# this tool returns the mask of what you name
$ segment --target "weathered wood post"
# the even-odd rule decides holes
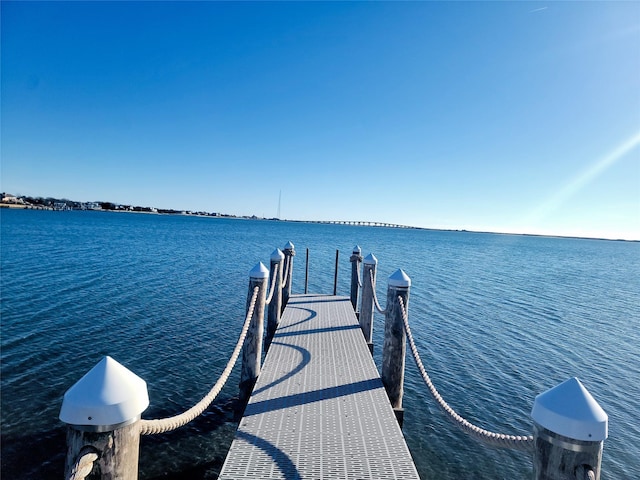
[[[372,340],[373,330],[374,304],[374,288],[377,266],[377,258],[372,254],[368,254],[363,260],[363,268],[362,295],[360,309],[359,322],[366,341],[372,354],[373,354],[373,344]]]
[[[353,247],[352,255],[350,258],[350,262],[352,263],[351,276],[351,282],[350,299],[355,312],[357,310],[358,303],[359,283],[359,266],[362,261],[361,248],[357,245]]]
[[[285,246],[283,252],[285,256],[284,271],[285,269],[284,286],[283,294],[282,311],[283,311],[287,304],[291,294],[291,290],[293,270],[293,258],[295,255],[295,248],[293,243],[290,240]]]
[[[534,421],[534,480],[600,479],[603,444],[608,435],[608,416],[579,380],[574,377],[537,396],[531,414]]]
[[[136,480],[138,475],[139,441],[139,422],[141,414],[149,405],[149,401],[146,382],[110,357],[106,356],[65,393],[59,416],[60,420],[68,424],[67,433],[67,452],[65,466],[65,478],[71,478],[75,475],[84,477],[89,475],[102,480]]]
[[[385,330],[382,360],[382,369],[381,376],[382,380],[399,423],[402,425],[404,411],[402,405],[406,344],[406,336],[404,328],[402,309],[398,297],[402,298],[406,310],[408,311],[409,292],[411,281],[404,271],[399,269],[389,277],[388,282],[387,298],[385,318]]]
[[[254,385],[260,372],[261,362],[266,294],[269,272],[265,266],[260,262],[250,272],[249,286],[247,300],[247,311],[248,311],[255,287],[259,288],[258,296],[245,340],[243,345],[242,358],[242,365],[239,391],[239,397],[242,402],[246,402],[250,396]]]
[[[265,343],[265,350],[267,352],[278,325],[281,317],[282,307],[282,295],[283,277],[282,268],[284,264],[284,254],[280,249],[276,249],[271,255],[270,260],[270,277],[276,276],[273,295],[268,307],[267,329]]]

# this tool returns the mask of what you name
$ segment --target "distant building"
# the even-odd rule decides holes
[[[23,205],[25,204],[24,200],[13,195],[7,194],[5,194],[2,198],[2,203],[18,204]]]

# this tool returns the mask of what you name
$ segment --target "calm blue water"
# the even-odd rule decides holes
[[[219,376],[233,348],[243,320],[249,271],[258,261],[268,262],[270,253],[291,239],[297,248],[293,287],[294,294],[304,291],[304,249],[311,251],[309,291],[331,294],[336,248],[341,254],[338,293],[349,295],[351,248],[358,243],[366,254],[372,251],[379,259],[378,293],[384,304],[387,276],[400,267],[411,276],[410,320],[425,364],[443,397],[463,416],[485,428],[504,433],[531,434],[530,412],[535,395],[577,375],[610,416],[610,435],[603,456],[603,480],[640,478],[640,327],[640,243],[324,225],[116,213],[19,211],[1,210],[1,367],[2,479],[62,478],[64,455],[64,427],[57,418],[63,393],[107,353],[147,381],[152,404],[142,417],[156,418],[183,411],[202,397]],[[434,403],[409,357],[404,402],[406,439],[423,479],[515,479],[531,477],[531,462],[526,454],[489,448],[474,442],[447,420]],[[234,434],[233,410],[238,380],[237,369],[212,409],[192,424],[170,434],[142,438],[139,478],[215,478]],[[380,364],[383,317],[376,314],[375,359]]]

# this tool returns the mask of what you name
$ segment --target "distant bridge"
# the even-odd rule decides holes
[[[370,221],[361,221],[339,220],[333,220],[323,221],[317,220],[319,221],[299,221],[305,223],[329,224],[344,225],[363,226],[382,227],[392,228],[415,229],[419,229],[419,227],[410,226],[391,223]]]

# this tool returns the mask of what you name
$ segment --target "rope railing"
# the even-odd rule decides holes
[[[387,313],[387,309],[382,309],[379,303],[377,296],[376,287],[374,278],[373,274],[373,270],[369,271],[370,276],[370,280],[372,287],[374,304],[376,309],[377,309],[380,314],[384,315]]]
[[[292,262],[291,260],[291,256],[286,256],[285,260],[287,264],[286,269],[284,273],[285,277],[283,281],[283,289],[285,289],[288,287],[289,283],[291,280],[291,274],[290,276]]]
[[[269,305],[270,304],[273,297],[274,292],[275,288],[276,280],[280,268],[281,262],[277,263],[274,269],[273,274],[272,282],[270,288],[269,294],[265,301],[265,305]]]
[[[402,312],[402,317],[405,330],[414,359],[423,379],[437,403],[456,423],[464,431],[480,441],[493,446],[518,450],[528,451],[533,448],[533,436],[518,436],[495,433],[481,428],[471,423],[462,417],[451,407],[447,403],[440,394],[434,385],[427,372],[421,360],[408,322],[408,315],[402,297],[398,297],[399,302]]]
[[[237,343],[229,360],[221,376],[206,396],[195,405],[181,414],[163,419],[145,420],[140,420],[140,435],[151,435],[163,433],[171,431],[183,426],[193,420],[206,410],[222,389],[227,381],[241,351],[255,308],[258,295],[260,289],[256,286],[254,289],[243,327]]]
[[[270,304],[265,348],[267,348],[290,293],[294,246],[289,242],[285,259],[279,250],[271,256],[272,262],[281,259],[273,268],[271,282],[266,268],[261,262],[251,270],[246,316],[236,345],[221,375],[208,393],[195,405],[180,414],[162,419],[140,420],[140,415],[149,402],[145,382],[109,357],[103,359],[98,367],[113,366],[130,391],[130,405],[135,409],[130,416],[115,416],[121,420],[87,431],[84,426],[87,416],[66,409],[67,393],[61,409],[60,419],[69,425],[67,436],[67,458],[65,462],[65,480],[86,480],[107,469],[123,479],[135,468],[138,460],[139,436],[165,433],[186,425],[204,412],[218,396],[226,383],[242,351],[243,355],[239,397],[242,403],[250,396],[261,367],[265,305]],[[538,480],[548,477],[547,473],[558,471],[557,454],[569,462],[562,467],[569,477],[579,480],[594,480],[599,477],[603,441],[606,437],[607,420],[601,421],[597,427],[603,429],[592,442],[566,438],[566,428],[551,421],[548,407],[538,398],[547,399],[550,392],[559,391],[565,393],[567,388],[582,387],[578,379],[573,378],[536,397],[532,416],[538,425],[533,436],[506,435],[483,429],[460,416],[443,398],[434,385],[422,362],[409,324],[408,303],[411,280],[401,268],[390,276],[385,310],[380,307],[375,284],[377,258],[372,255],[364,260],[364,271],[359,264],[352,268],[352,302],[355,311],[357,299],[356,276],[358,287],[364,286],[359,321],[369,349],[373,353],[372,335],[374,307],[385,316],[385,337],[382,355],[381,378],[398,421],[402,422],[402,400],[405,365],[405,339],[407,339],[414,359],[422,378],[438,405],[457,426],[476,440],[491,446],[523,451],[533,451],[534,469]],[[92,395],[96,385],[88,385],[82,380],[72,387]],[[117,437],[108,427],[122,427]],[[575,399],[579,402],[585,398],[581,392]],[[283,296],[282,304],[278,301],[281,288]],[[370,293],[367,283],[367,270],[371,288]],[[285,282],[279,281],[285,271]],[[565,456],[565,451],[577,453]],[[553,415],[563,416],[551,410]],[[271,284],[267,293],[267,283]]]
[[[98,459],[98,455],[92,447],[83,447],[79,453],[77,458],[68,475],[65,480],[85,480],[86,478],[91,472],[93,470],[94,462]]]

